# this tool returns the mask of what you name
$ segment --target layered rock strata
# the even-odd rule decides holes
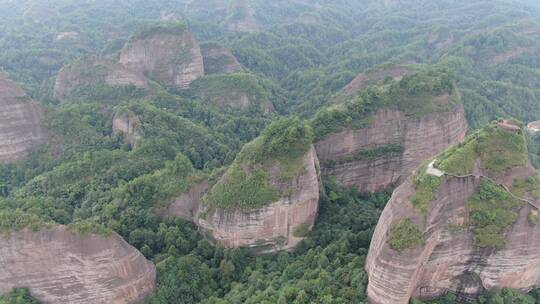
[[[537,196],[527,194],[516,195],[512,185],[517,181],[533,181],[538,173],[528,164],[515,166],[498,173],[488,171],[477,161],[470,174],[458,175],[446,173],[442,176],[435,196],[425,213],[418,211],[411,202],[416,190],[411,177],[396,189],[382,214],[374,233],[366,263],[366,269],[369,275],[368,296],[371,303],[380,304],[407,304],[411,298],[433,299],[450,292],[461,298],[473,298],[485,289],[509,287],[527,291],[540,285],[540,232],[535,221],[540,203]],[[504,239],[503,245],[499,247],[481,246],[476,242],[475,228],[472,224],[470,202],[472,197],[477,194],[481,186],[485,181],[490,183],[520,202],[514,223],[501,234]],[[400,252],[391,248],[389,241],[393,225],[400,222],[408,218],[422,233],[423,243]],[[493,204],[488,198],[481,204]],[[503,204],[512,204],[504,200]],[[537,189],[538,184],[531,184]]]
[[[38,231],[24,230],[0,236],[0,295],[18,287],[27,287],[34,298],[44,303],[67,303],[71,304],[106,303],[132,303],[139,302],[155,288],[155,266],[114,232],[111,236],[83,235],[60,226]]]
[[[462,105],[457,105],[453,109],[443,112],[436,112],[419,117],[408,117],[403,113],[397,110],[386,108],[382,108],[376,111],[367,127],[359,129],[351,129],[332,134],[319,141],[315,145],[324,176],[335,176],[339,184],[346,186],[356,186],[361,192],[375,192],[406,179],[415,167],[419,165],[422,161],[439,153],[448,147],[461,141],[465,136],[468,127]],[[372,151],[376,155],[368,155],[364,157],[357,155]]]
[[[256,248],[262,252],[270,252],[293,249],[305,236],[301,231],[309,231],[314,224],[318,212],[319,202],[319,178],[316,167],[318,162],[315,151],[312,147],[302,158],[304,168],[303,172],[292,180],[284,183],[273,179],[272,184],[281,190],[290,189],[290,193],[273,202],[266,205],[261,208],[250,211],[217,209],[202,205],[198,213],[197,220],[198,225],[211,233],[217,243],[229,248],[243,246]]]
[[[132,38],[121,51],[119,63],[130,69],[141,72],[162,85],[169,88],[180,89],[184,89],[188,88],[192,81],[204,75],[204,69],[203,60],[200,48],[197,42],[187,30],[183,30],[179,33],[161,32],[159,31],[139,37]]]
[[[12,162],[25,156],[29,151],[46,142],[46,131],[44,125],[44,112],[41,106],[28,98],[22,89],[14,82],[8,79],[0,73],[0,163],[5,163]]]
[[[222,47],[218,45],[211,44],[208,44],[201,46],[201,48],[204,64],[204,72],[206,75],[213,74],[225,74],[234,73],[242,71],[242,67],[236,58],[229,49]]]

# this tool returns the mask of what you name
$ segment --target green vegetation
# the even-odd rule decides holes
[[[310,231],[310,225],[308,222],[304,222],[306,223],[303,223],[294,228],[293,235],[296,237],[307,237]]]
[[[404,151],[404,146],[397,144],[387,144],[389,145],[380,146],[366,149],[358,151],[356,154],[338,159],[337,161],[333,160],[328,161],[325,165],[327,167],[333,167],[336,165],[344,164],[356,161],[371,160],[383,157],[390,157],[401,156]]]
[[[290,180],[302,173],[304,169],[303,157],[311,145],[313,137],[310,125],[296,117],[278,119],[273,122],[262,132],[261,136],[245,146],[239,154],[237,158],[227,171],[224,179],[218,182],[205,197],[205,202],[211,206],[227,209],[241,209],[246,211],[259,208],[284,196],[286,192],[281,193],[273,185],[274,178],[282,182]],[[276,170],[269,170],[276,165],[278,169],[278,175],[272,176],[268,173]]]
[[[314,128],[317,139],[321,139],[331,133],[337,132],[347,128],[364,128],[370,121],[370,117],[376,110],[384,107],[393,108],[403,112],[409,116],[418,117],[429,113],[448,110],[461,99],[454,87],[452,77],[447,71],[426,70],[420,69],[415,75],[405,76],[399,81],[382,86],[369,87],[356,96],[352,97],[343,103],[323,109],[317,113],[312,123]]]
[[[109,236],[112,234],[112,230],[108,228],[101,224],[94,222],[86,220],[82,221],[80,221],[72,223],[68,226],[68,228],[76,231],[83,235],[90,234],[94,234],[98,235]]]
[[[400,252],[406,249],[413,249],[422,244],[423,244],[424,240],[422,235],[422,231],[409,219],[405,219],[401,221],[392,225],[388,233],[388,245],[394,250]]]
[[[38,216],[34,214],[30,214],[23,212],[20,210],[0,210],[0,233],[7,234],[18,231],[23,229],[28,228],[35,231],[49,226],[49,223],[45,221]]]
[[[477,159],[479,159],[481,168],[495,174],[504,172],[504,171],[513,167],[522,166],[526,165],[528,161],[527,143],[524,135],[520,132],[515,132],[507,131],[497,127],[496,123],[493,123],[472,134],[462,143],[446,151],[438,159],[437,167],[447,172],[459,175],[466,175],[471,173]]]
[[[423,213],[426,213],[428,209],[431,202],[436,198],[440,184],[441,184],[441,178],[436,176],[425,174],[425,166],[418,168],[419,172],[417,172],[413,178],[413,184],[415,192],[413,196],[410,198],[411,202],[415,209]]]
[[[39,302],[33,298],[30,294],[29,290],[25,288],[15,288],[10,292],[6,294],[2,295],[0,295],[0,304],[39,304]]]
[[[227,171],[225,180],[218,182],[205,197],[205,202],[214,207],[226,209],[240,209],[246,211],[259,208],[266,204],[277,200],[280,196],[279,191],[273,187],[270,183],[268,174],[264,171],[260,169],[252,173],[248,176],[240,166],[235,163]]]
[[[134,42],[140,40],[146,39],[160,34],[167,35],[181,35],[185,32],[187,28],[184,24],[177,22],[165,22],[167,23],[147,24],[140,27],[130,38],[129,42]]]
[[[504,246],[505,242],[504,231],[515,223],[518,217],[518,209],[523,204],[520,200],[515,199],[503,188],[489,181],[482,181],[478,192],[473,195],[468,203],[470,223],[473,229],[473,232],[475,245],[481,248],[500,248]]]
[[[523,197],[531,197],[534,199],[540,199],[540,176],[536,175],[525,179],[521,179],[515,180],[511,189],[512,193],[518,196]]]

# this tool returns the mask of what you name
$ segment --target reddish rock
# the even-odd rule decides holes
[[[46,142],[46,131],[44,127],[44,112],[41,106],[28,98],[22,89],[14,82],[6,78],[4,75],[0,74],[0,112],[0,163],[12,162],[25,156],[29,151]]]
[[[318,162],[314,148],[311,148],[302,159],[305,169],[303,173],[285,185],[280,185],[281,188],[293,189],[291,193],[259,209],[247,212],[239,210],[232,211],[217,209],[212,209],[202,205],[197,217],[197,224],[211,233],[217,243],[229,248],[242,246],[256,248],[262,252],[274,252],[280,250],[292,250],[306,235],[298,235],[298,229],[309,231],[313,226],[318,213],[319,201],[319,178],[317,171]]]
[[[141,124],[140,120],[133,112],[129,111],[122,111],[114,114],[113,118],[112,127],[113,134],[123,134],[126,142],[127,143],[134,147],[136,146],[139,140],[143,137],[141,128],[140,124]]]
[[[256,13],[251,0],[233,0],[229,2],[228,11],[228,16],[225,22],[228,28],[233,31],[240,32],[248,32],[246,33],[254,32],[258,30],[258,25],[255,16]]]
[[[199,45],[190,32],[185,29],[175,33],[171,31],[160,31],[158,28],[155,33],[149,34],[139,38],[132,39],[122,50],[120,56],[120,63],[130,69],[144,74],[166,87],[180,89],[185,89],[189,87],[192,81],[204,75],[203,59]]]
[[[346,186],[356,186],[361,192],[373,192],[382,190],[393,184],[404,181],[421,162],[441,152],[450,146],[463,140],[468,128],[462,105],[458,105],[449,111],[434,113],[420,117],[408,117],[400,111],[386,108],[379,109],[370,120],[371,122],[367,127],[356,130],[347,130],[329,135],[325,139],[318,141],[315,145],[324,176],[335,176],[339,184]],[[358,160],[340,161],[355,155],[361,151],[390,145],[402,146],[402,153],[391,153],[372,158]]]
[[[125,242],[121,237],[114,233],[110,236],[92,235],[81,235],[62,226],[36,231],[24,230],[5,235],[0,235],[0,295],[18,287],[27,287],[34,298],[44,303],[72,304],[105,303],[130,303],[139,302],[155,288],[156,267],[134,248]]]
[[[242,67],[236,58],[229,49],[213,44],[208,44],[201,46],[201,48],[204,64],[204,69],[205,75],[214,74],[225,74],[234,73],[242,71]]]
[[[373,85],[379,83],[383,81],[388,77],[396,81],[400,80],[405,76],[410,75],[414,75],[416,72],[414,67],[405,65],[398,65],[390,64],[381,66],[360,74],[347,85],[343,88],[342,93],[346,95],[355,95],[368,86]]]

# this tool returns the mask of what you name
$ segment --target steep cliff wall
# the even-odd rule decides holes
[[[229,2],[228,11],[227,9],[228,16],[225,22],[229,30],[240,32],[254,32],[258,30],[258,26],[256,18],[256,14],[255,10],[253,6],[252,0],[232,0]]]
[[[189,32],[180,26],[158,26],[159,27],[144,28],[135,34],[122,50],[120,56],[120,64],[124,65],[132,70],[144,73],[148,77],[169,88],[184,89],[188,88],[192,81],[204,75],[204,71],[203,60],[200,48],[197,42]]]
[[[129,111],[118,111],[113,115],[112,128],[113,134],[123,134],[125,142],[135,147],[139,141],[143,137],[141,128],[141,124],[140,120],[133,112]]]
[[[113,60],[101,58],[92,57],[79,60],[62,68],[57,76],[54,87],[54,97],[62,101],[66,99],[72,91],[79,87],[102,84],[113,86],[122,86],[133,85],[138,88],[144,89],[148,88],[148,81],[142,72],[131,70],[117,63]]]
[[[244,246],[257,248],[265,253],[280,250],[288,250],[293,248],[303,239],[314,224],[318,212],[319,200],[319,177],[317,173],[317,157],[313,147],[301,159],[303,168],[302,173],[290,181],[281,182],[276,178],[272,178],[272,185],[282,190],[289,189],[289,193],[275,201],[253,210],[248,211],[213,208],[207,205],[201,206],[198,215],[197,224],[210,232],[218,243],[226,247],[237,247]]]
[[[35,102],[31,101],[17,84],[7,79],[4,75],[0,74],[0,163],[11,162],[24,156],[32,149],[46,141],[46,132],[43,123],[43,109]]]
[[[44,303],[133,303],[141,300],[155,288],[155,266],[147,260],[134,248],[129,245],[119,236],[114,233],[110,236],[90,235],[81,235],[62,226],[52,228],[39,231],[24,230],[0,236],[0,293],[5,293],[16,287],[28,287],[35,298]]]
[[[234,73],[242,71],[242,67],[236,58],[229,49],[223,47],[219,45],[213,44],[206,44],[201,46],[201,50],[203,58],[204,64],[204,71],[206,75],[213,74],[225,74]]]
[[[346,95],[353,95],[359,92],[363,89],[370,85],[373,85],[379,82],[383,82],[386,78],[390,78],[394,80],[400,80],[403,76],[416,74],[416,72],[413,66],[389,64],[377,67],[364,73],[361,73],[356,77],[346,86],[342,89],[342,93]]]
[[[360,191],[371,192],[381,190],[407,177],[415,167],[424,160],[437,154],[452,145],[459,142],[464,138],[468,128],[462,105],[458,105],[448,111],[432,113],[419,117],[409,117],[404,113],[396,109],[380,108],[370,119],[370,123],[365,128],[341,131],[330,135],[315,144],[324,175],[336,177],[339,183],[345,186],[357,186]]]
[[[487,141],[497,134],[489,133],[490,137],[479,139],[477,148],[480,152],[469,173],[462,176],[454,176],[453,172],[442,176],[425,212],[421,212],[415,204],[420,190],[418,182],[412,177],[396,189],[381,216],[371,243],[366,265],[369,276],[368,295],[371,303],[384,304],[409,303],[410,298],[434,298],[449,292],[466,296],[475,295],[484,290],[496,287],[509,287],[527,290],[540,285],[540,257],[539,250],[540,232],[535,225],[540,201],[525,191],[517,191],[516,181],[531,181],[529,190],[538,189],[538,182],[532,182],[537,174],[528,163],[510,166],[501,170],[490,163],[490,156],[498,159],[498,165],[509,161],[505,157],[514,152],[506,148],[522,152],[520,147],[512,147],[497,139],[500,146],[494,146],[492,142],[485,146]],[[395,227],[405,220],[409,220],[419,229],[418,234],[422,239],[421,243],[398,249],[391,246]],[[458,160],[456,166],[468,162],[462,151],[449,150]],[[488,220],[487,213],[494,218],[488,225],[482,226]],[[492,197],[493,193],[499,193],[503,199]],[[503,222],[507,222],[508,226],[501,226]]]

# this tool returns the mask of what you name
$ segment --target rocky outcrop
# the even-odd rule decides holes
[[[346,86],[342,90],[343,95],[354,95],[356,94],[368,86],[376,84],[383,81],[387,78],[397,81],[404,77],[408,75],[412,75],[416,73],[414,66],[389,64],[387,65],[380,66],[366,72],[360,74],[356,77]]]
[[[277,179],[272,180],[273,185],[283,191],[288,190],[289,192],[278,200],[253,211],[227,210],[212,208],[203,204],[198,212],[197,221],[198,225],[211,233],[217,243],[229,248],[243,246],[255,248],[261,252],[270,252],[293,249],[306,235],[305,235],[313,226],[318,212],[319,202],[319,177],[317,173],[318,161],[313,146],[302,158],[304,169],[300,175],[287,182],[281,182]]]
[[[154,289],[156,272],[153,264],[134,248],[126,243],[121,237],[114,233],[110,236],[92,235],[81,235],[62,226],[58,226],[40,231],[23,230],[6,235],[0,235],[0,294],[9,292],[12,288],[23,287],[28,287],[32,296],[44,303],[68,303],[72,304],[83,303],[133,303],[141,300]]]
[[[449,111],[433,113],[419,117],[408,117],[403,113],[397,110],[386,108],[379,109],[370,119],[369,125],[360,129],[351,129],[332,134],[319,141],[315,145],[324,176],[335,176],[339,184],[346,186],[356,186],[361,192],[370,192],[379,191],[391,185],[405,180],[410,174],[422,161],[439,153],[448,147],[461,141],[465,136],[468,127],[462,105],[458,105]]]
[[[141,123],[139,118],[131,111],[119,111],[114,114],[112,124],[112,128],[113,134],[123,134],[125,142],[129,144],[135,148],[137,144],[142,137]]]
[[[162,27],[145,29],[135,34],[122,50],[120,56],[120,63],[132,70],[143,73],[153,80],[166,87],[177,89],[185,89],[189,87],[192,81],[204,75],[203,59],[199,45],[187,29]]]
[[[40,105],[29,99],[21,88],[14,82],[6,78],[6,77],[0,73],[0,163],[12,162],[25,156],[31,150],[46,141],[46,131],[44,125],[44,112]]]
[[[440,184],[425,213],[417,210],[411,202],[416,190],[412,177],[396,189],[381,216],[374,233],[366,263],[366,269],[369,275],[368,296],[371,303],[382,304],[407,304],[411,298],[431,299],[450,292],[462,297],[472,297],[485,289],[509,287],[527,291],[540,285],[540,232],[530,218],[531,214],[538,214],[540,201],[526,195],[522,197],[514,194],[512,184],[517,180],[532,178],[537,174],[530,164],[515,166],[498,173],[487,171],[477,162],[469,175],[457,175],[446,173],[440,179]],[[502,233],[505,241],[501,248],[481,246],[475,243],[475,228],[472,224],[470,204],[471,197],[477,193],[483,182],[489,182],[521,203],[516,212],[516,221]],[[391,226],[405,219],[410,219],[419,229],[422,235],[423,243],[400,252],[392,249],[389,244]],[[506,154],[496,147],[493,153]],[[491,204],[488,198],[481,203]],[[486,156],[481,152],[480,158]]]
[[[133,85],[138,88],[144,89],[148,88],[148,81],[143,73],[128,69],[128,68],[109,59],[90,57],[75,62],[62,68],[57,76],[54,87],[54,97],[62,101],[66,99],[73,91],[80,87],[101,84],[112,86],[122,86]]]
[[[213,44],[206,44],[201,46],[201,48],[204,64],[204,72],[206,75],[213,74],[225,74],[234,73],[242,71],[242,67],[236,58],[229,49],[227,49],[219,45]]]
[[[164,217],[177,218],[181,218],[190,221],[194,221],[201,204],[203,196],[205,195],[208,190],[209,186],[208,182],[204,181],[191,187],[187,192],[182,194],[174,199],[167,207],[158,207],[153,211],[158,215]]]

